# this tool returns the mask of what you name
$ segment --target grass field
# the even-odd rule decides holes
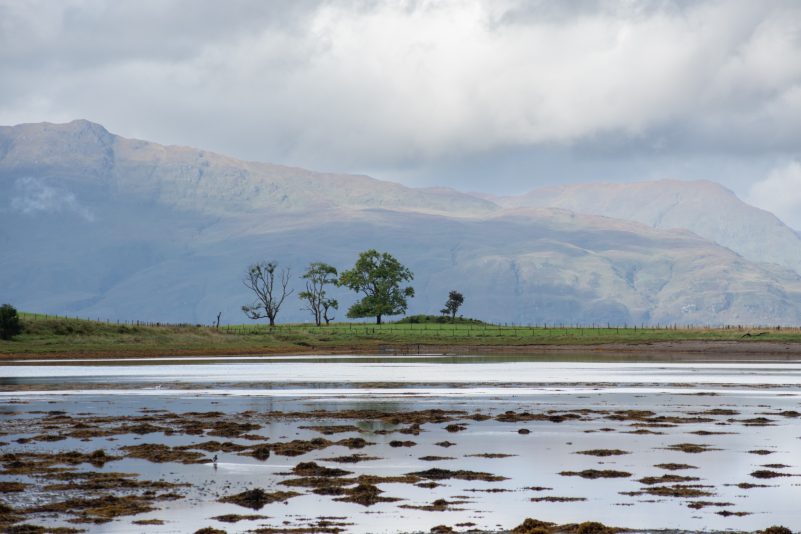
[[[266,354],[316,352],[373,352],[389,349],[401,350],[411,345],[442,346],[505,346],[510,347],[619,345],[693,341],[738,341],[744,343],[759,341],[801,343],[801,328],[693,328],[665,327],[661,328],[577,327],[531,327],[465,323],[391,323],[379,325],[363,323],[336,323],[321,327],[305,324],[279,325],[273,328],[262,325],[245,325],[213,327],[187,325],[123,324],[22,313],[24,332],[12,341],[0,341],[0,356],[31,355],[121,355],[242,354]]]

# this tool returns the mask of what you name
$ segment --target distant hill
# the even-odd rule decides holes
[[[707,181],[660,180],[656,181],[624,184],[594,183],[542,188],[517,197],[485,198],[505,207],[552,207],[640,222],[649,226],[662,229],[687,229],[707,239],[729,248],[753,261],[774,263],[791,269],[801,275],[801,237],[771,213],[747,204],[739,199],[734,193],[718,184]]]
[[[417,295],[411,302],[409,314],[437,314],[452,288],[466,295],[462,314],[487,321],[524,323],[801,324],[801,277],[784,262],[767,263],[738,254],[692,228],[694,234],[671,222],[683,218],[712,226],[709,205],[682,200],[679,208],[665,209],[660,192],[643,185],[627,202],[638,204],[616,218],[596,214],[588,195],[585,206],[527,207],[535,201],[480,198],[449,189],[416,189],[363,176],[320,173],[272,164],[245,162],[196,149],[166,146],[118,137],[85,120],[61,125],[39,124],[0,128],[0,297],[21,309],[98,318],[210,323],[221,310],[224,322],[244,322],[240,307],[251,299],[240,280],[249,262],[274,258],[298,275],[309,261],[324,260],[342,269],[351,266],[359,251],[371,248],[390,251],[414,271]],[[279,322],[310,320],[293,295],[279,315]],[[786,243],[783,226],[769,227],[757,216],[765,243]],[[756,210],[720,192],[721,213],[732,216],[734,207]],[[688,182],[684,198],[701,197],[718,186]],[[653,194],[652,209],[665,214],[658,220],[636,222],[632,213],[646,217],[648,196]],[[336,316],[341,320],[354,295],[335,289],[343,308]],[[568,194],[550,193],[551,205]]]
[[[102,187],[106,194],[123,196],[197,212],[219,214],[269,210],[273,212],[301,212],[335,208],[385,208],[430,213],[464,214],[487,213],[500,209],[494,203],[446,188],[415,189],[363,176],[312,172],[301,168],[237,160],[229,157],[193,148],[161,145],[112,135],[101,126],[84,120],[78,120],[65,124],[40,123],[0,128],[0,170],[6,182],[20,176],[81,186]]]

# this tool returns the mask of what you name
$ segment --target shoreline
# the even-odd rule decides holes
[[[690,341],[657,341],[645,343],[636,343],[491,345],[408,343],[396,343],[370,344],[355,346],[321,346],[301,347],[297,346],[244,348],[240,347],[179,348],[169,348],[115,349],[111,344],[107,350],[83,350],[48,352],[10,352],[0,354],[0,364],[31,360],[104,359],[124,358],[133,359],[203,356],[220,358],[256,356],[273,357],[301,355],[342,355],[365,356],[400,355],[405,356],[428,355],[454,356],[463,355],[531,356],[566,357],[596,356],[614,358],[627,361],[668,359],[696,361],[708,359],[713,361],[772,360],[784,361],[801,360],[801,343],[774,341],[710,341],[694,340]]]

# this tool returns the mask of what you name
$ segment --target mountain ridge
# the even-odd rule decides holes
[[[449,188],[412,188],[368,177],[308,171],[300,168],[245,162],[191,147],[169,146],[118,137],[92,122],[85,121],[63,125],[30,125],[0,128],[0,240],[7,250],[0,260],[0,297],[26,309],[110,319],[144,319],[167,322],[207,322],[222,310],[226,322],[244,322],[240,307],[251,300],[240,281],[247,264],[270,258],[293,270],[293,285],[309,261],[325,261],[346,269],[365,248],[388,250],[416,273],[417,297],[411,302],[410,313],[437,313],[450,289],[459,289],[467,296],[463,313],[492,321],[524,323],[797,324],[801,321],[801,276],[783,266],[752,261],[687,229],[658,227],[622,217],[579,212],[559,206],[502,206]],[[298,302],[284,309],[278,320],[308,321]],[[339,319],[355,295],[333,289],[343,306]]]
[[[774,263],[801,273],[801,239],[797,232],[780,221],[774,214],[743,202],[734,192],[714,182],[707,180],[686,181],[670,179],[622,184],[600,182],[589,184],[574,184],[539,188],[518,196],[495,197],[494,201],[504,207],[538,206],[559,207],[578,212],[632,220],[661,229],[684,228],[728,248],[754,261]]]
[[[410,209],[434,213],[459,212],[467,213],[491,211],[498,208],[494,204],[457,191],[440,188],[416,189],[366,176],[315,172],[300,168],[261,162],[243,161],[213,152],[179,145],[163,145],[114,135],[98,124],[83,120],[78,120],[62,125],[47,123],[0,128],[0,142],[5,148],[0,155],[0,166],[6,174],[25,175],[32,160],[36,162],[38,174],[78,177],[106,176],[110,186],[135,191],[144,187],[161,196],[160,200],[183,208],[215,211],[270,208],[284,211],[359,206],[381,207],[383,203],[392,202],[393,209]],[[198,195],[194,198],[186,195],[201,185],[207,189],[194,190]],[[212,196],[215,200],[215,207],[207,201]],[[347,196],[341,193],[347,185]],[[28,142],[20,145],[19,140]]]

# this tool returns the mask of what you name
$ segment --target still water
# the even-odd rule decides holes
[[[148,532],[190,532],[208,526],[241,533],[261,526],[300,527],[319,517],[343,517],[349,532],[427,531],[437,524],[485,530],[510,529],[530,517],[562,524],[592,520],[633,529],[679,529],[696,531],[755,530],[778,524],[801,530],[797,504],[801,494],[801,419],[787,414],[801,411],[801,363],[637,363],[582,361],[559,362],[514,358],[371,358],[341,357],[248,359],[234,361],[213,359],[161,360],[123,364],[109,362],[9,365],[0,368],[0,422],[17,432],[26,428],[18,422],[56,409],[75,417],[94,415],[124,417],[161,410],[177,414],[211,411],[234,415],[246,412],[268,443],[317,438],[321,433],[304,427],[317,424],[355,424],[359,429],[327,437],[332,440],[359,436],[373,443],[356,452],[337,445],[291,458],[274,454],[264,461],[235,453],[219,453],[218,464],[155,463],[129,457],[105,465],[101,470],[138,473],[144,478],[191,483],[185,499],[160,504],[158,510],[100,525],[80,525],[94,532],[141,532],[131,521],[158,517],[166,523],[147,527]],[[406,483],[381,483],[385,495],[403,500],[366,507],[301,490],[302,496],[267,505],[256,513],[268,517],[225,524],[211,518],[221,515],[255,513],[236,505],[216,502],[222,496],[257,487],[272,491],[288,489],[281,484],[294,465],[310,461],[360,474],[396,476],[433,468],[480,471],[506,477],[502,482],[445,480],[433,489]],[[377,410],[398,413],[435,408],[485,414],[489,420],[458,420],[466,429],[450,433],[444,424],[424,423],[418,436],[399,435],[392,424],[330,418],[316,420],[269,417],[272,412]],[[159,443],[176,446],[209,440],[208,436],[156,433],[17,445],[33,434],[22,432],[2,436],[4,450],[116,450],[128,444]],[[708,496],[692,499],[641,494],[643,477],[667,474],[657,466],[668,462],[693,466],[677,474],[692,476]],[[679,418],[715,410],[736,415],[708,417],[711,421],[642,426],[631,420],[609,418],[608,413],[644,409],[660,416]],[[511,422],[497,419],[509,410],[521,413],[587,413],[578,419]],[[627,477],[590,479],[559,473],[586,469],[623,471]],[[462,502],[446,512],[400,507],[426,505],[437,499]],[[786,475],[765,481],[751,476],[767,464],[785,466],[777,469]],[[338,464],[326,459],[359,452],[375,458],[355,464]],[[1,498],[18,506],[45,497],[35,492]],[[690,453],[669,449],[680,442],[706,445],[706,452]],[[592,449],[620,449],[626,454],[604,457],[579,454]],[[412,447],[392,447],[391,440],[413,440]],[[718,503],[698,508],[688,506],[697,500]],[[235,438],[229,441],[252,446],[252,442]],[[493,458],[470,456],[478,454],[505,455]],[[552,496],[557,502],[531,500]],[[743,490],[742,483],[760,485]],[[584,500],[559,502],[560,497]],[[755,418],[767,419],[752,427]]]

